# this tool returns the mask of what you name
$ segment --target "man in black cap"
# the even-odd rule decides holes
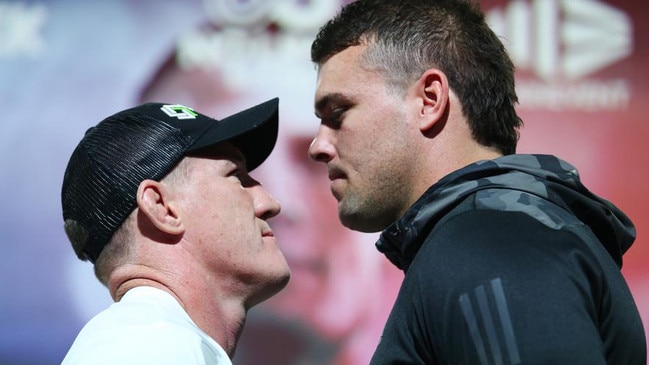
[[[266,159],[273,149],[277,136],[278,102],[276,98],[218,121],[182,105],[147,103],[112,115],[88,131],[73,153],[65,172],[62,191],[62,201],[65,230],[78,257],[93,262],[97,277],[109,290],[115,304],[89,321],[79,334],[64,360],[63,364],[230,364],[248,309],[279,292],[289,280],[290,272],[267,221],[279,213],[280,205],[249,173]]]

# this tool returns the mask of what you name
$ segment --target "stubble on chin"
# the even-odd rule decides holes
[[[367,197],[352,191],[348,190],[343,197],[339,200],[338,207],[338,213],[340,221],[346,227],[353,230],[363,232],[375,232],[379,230],[376,226],[376,220],[374,216],[376,210],[372,203]]]
[[[403,203],[399,197],[406,196],[401,186],[396,185],[393,189],[387,189],[392,194],[380,194],[378,190],[374,189],[370,190],[357,190],[347,189],[338,202],[338,215],[341,222],[345,227],[357,231],[368,233],[380,232],[385,229],[400,217],[403,212],[401,208]]]

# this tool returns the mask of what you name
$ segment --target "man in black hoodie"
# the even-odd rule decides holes
[[[515,155],[521,121],[515,111],[514,67],[498,37],[490,30],[478,6],[463,0],[359,0],[345,7],[340,14],[322,28],[312,46],[312,59],[319,68],[314,108],[322,123],[308,152],[314,160],[327,164],[332,193],[338,201],[339,218],[346,227],[365,232],[383,231],[376,246],[406,275],[371,364],[633,364],[646,365],[646,338],[636,306],[620,270],[623,255],[635,238],[634,226],[623,212],[582,185],[575,167],[551,155]]]

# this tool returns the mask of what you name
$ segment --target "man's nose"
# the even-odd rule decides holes
[[[278,215],[281,211],[281,207],[278,201],[261,185],[256,185],[251,189],[254,189],[255,199],[255,212],[258,217],[265,220],[269,219]]]
[[[315,161],[326,163],[330,161],[334,158],[336,151],[334,146],[332,137],[330,131],[325,126],[320,126],[316,135],[309,147],[308,151],[309,157]]]

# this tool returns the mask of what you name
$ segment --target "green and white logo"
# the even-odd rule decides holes
[[[197,113],[192,109],[188,107],[177,104],[172,105],[165,105],[161,107],[161,110],[171,117],[175,117],[181,120],[188,119],[196,119]]]

